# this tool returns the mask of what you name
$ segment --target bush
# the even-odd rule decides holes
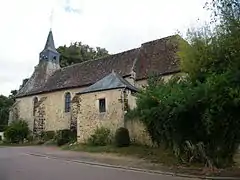
[[[179,160],[190,163],[193,162],[205,163],[210,166],[222,167],[233,163],[233,156],[239,144],[240,138],[239,127],[240,129],[240,110],[239,112],[240,98],[239,94],[240,88],[240,78],[230,72],[229,74],[213,75],[206,78],[206,82],[202,83],[194,83],[187,79],[181,80],[177,78],[170,79],[166,84],[162,81],[156,84],[150,83],[148,87],[137,95],[137,113],[131,113],[138,116],[145,126],[154,144],[161,145],[165,145],[168,149],[172,150]],[[236,79],[234,83],[234,76]]]
[[[50,140],[55,138],[55,131],[46,131],[41,134],[43,135],[41,135],[43,140],[46,141]]]
[[[104,127],[99,127],[101,128],[97,128],[88,140],[88,142],[90,145],[99,146],[104,146],[108,144],[109,142],[110,144],[110,131],[109,129]]]
[[[56,141],[58,146],[61,146],[68,143],[72,141],[75,141],[76,140],[76,136],[75,132],[72,132],[72,131],[68,129],[63,129],[65,130],[61,130],[57,131],[56,137]]]
[[[28,143],[29,142],[33,142],[34,140],[34,136],[31,134],[29,134],[27,138]]]
[[[130,140],[129,133],[128,129],[124,128],[125,127],[121,127],[117,129],[115,135],[115,143],[117,147],[128,147],[130,144]]]
[[[29,132],[28,124],[25,121],[21,120],[17,121],[14,121],[9,125],[4,133],[4,135],[7,141],[11,143],[18,143],[22,142],[23,143],[25,138],[27,138],[29,134],[30,130]]]

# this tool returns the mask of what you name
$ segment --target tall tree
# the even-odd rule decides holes
[[[14,102],[12,98],[9,98],[5,96],[1,95],[0,96],[0,131],[2,131],[3,130],[6,125],[7,127],[9,114],[9,109],[13,104]]]
[[[107,50],[104,48],[98,47],[94,48],[89,46],[90,45],[83,44],[80,42],[74,42],[76,43],[71,43],[70,46],[66,46],[66,45],[58,47],[58,51],[61,55],[60,59],[60,63],[61,67],[63,67],[71,65],[76,63],[80,63],[85,61],[94,59],[102,57],[109,55]]]
[[[193,79],[197,79],[201,81],[204,81],[208,75],[213,73],[220,74],[227,71],[238,71],[240,67],[240,63],[239,59],[240,55],[240,4],[239,0],[213,0],[205,6],[213,12],[212,23],[198,29],[190,30],[188,33],[188,40],[191,46],[188,46],[186,43],[181,45],[182,49],[179,54],[181,58],[182,62],[182,66],[183,70],[187,72]]]

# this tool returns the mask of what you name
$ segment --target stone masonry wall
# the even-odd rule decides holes
[[[44,97],[48,98],[44,101],[45,121],[45,130],[47,131],[52,130],[56,130],[68,128],[70,127],[71,116],[71,112],[69,112],[65,113],[65,93],[70,91],[72,99],[74,97],[76,93],[84,89],[85,88],[74,88],[76,89],[65,90],[37,95],[36,96],[32,96],[20,98],[16,99],[19,101],[18,108],[19,106],[19,118],[23,119],[24,120],[28,123],[31,130],[33,131],[34,120],[33,111],[33,104],[34,97],[38,97],[39,100]]]
[[[35,109],[34,122],[33,132],[36,134],[41,134],[44,130],[45,132],[46,118],[46,104],[45,104],[47,97],[42,97],[35,105],[36,111]]]
[[[18,107],[19,109],[19,119],[21,119],[25,120],[28,124],[31,131],[33,131],[34,118],[33,115],[33,98],[35,97],[22,97],[24,98],[19,98],[15,100],[18,101],[19,101]]]
[[[73,131],[77,131],[77,121],[78,115],[80,108],[79,100],[79,96],[75,95],[72,100],[71,109],[71,116],[70,129]]]
[[[19,105],[20,101],[16,101],[13,105],[9,110],[9,117],[8,124],[10,124],[14,121],[18,120],[19,118]]]
[[[150,146],[154,145],[153,144],[151,140],[150,136],[146,129],[146,128],[143,123],[142,123],[137,120],[131,120],[126,122],[126,127],[129,131],[130,138],[132,143],[145,145]]]
[[[123,121],[124,116],[123,105],[120,101],[122,97],[122,91],[119,89],[116,90],[112,90],[92,93],[84,94],[83,94],[79,96],[80,108],[78,116],[78,125],[77,123],[78,131],[78,142],[85,143],[90,136],[92,133],[93,135],[95,128],[103,126],[109,128],[111,131],[113,135],[118,127],[123,127],[124,125],[124,119]],[[97,101],[101,98],[105,98],[106,102],[106,112],[104,113],[100,113],[99,110],[99,101]]]

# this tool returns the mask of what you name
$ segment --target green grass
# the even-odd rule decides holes
[[[18,143],[20,144],[14,143],[8,143],[0,142],[0,147],[14,147],[29,146],[37,146],[38,144],[32,142],[26,143]]]
[[[154,163],[163,163],[169,165],[177,164],[177,160],[172,153],[167,150],[160,148],[153,148],[145,146],[140,146],[134,145],[127,147],[123,147],[119,148],[115,146],[111,145],[103,146],[92,146],[81,144],[76,144],[78,145],[67,146],[61,147],[65,150],[69,150],[86,152],[95,153],[110,153],[115,154],[119,156],[130,156],[137,157],[143,159],[149,160]]]

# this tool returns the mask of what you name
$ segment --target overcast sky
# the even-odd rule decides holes
[[[115,53],[137,47],[142,43],[174,34],[179,30],[184,33],[185,29],[208,19],[208,14],[203,8],[205,0],[0,0],[0,94],[9,95],[10,91],[14,89],[18,89],[23,79],[29,77],[38,63],[39,52],[43,49],[49,29],[52,26],[56,48],[57,47],[75,41],[80,41],[94,47],[98,46],[106,48],[111,53]],[[50,24],[50,15],[53,9],[52,25]]]

